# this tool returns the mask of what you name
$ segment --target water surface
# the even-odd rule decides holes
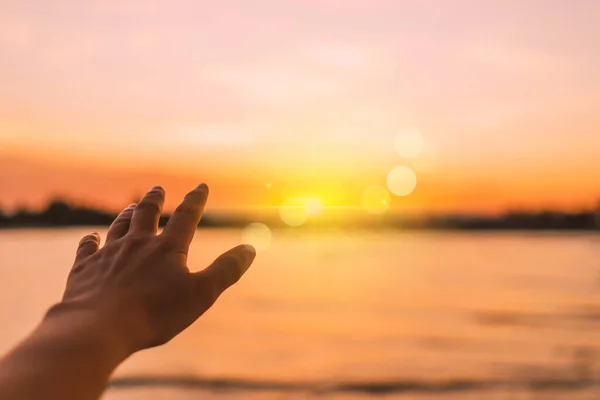
[[[111,388],[105,396],[107,400],[160,399],[361,399],[366,398],[441,399],[593,399],[599,395],[600,308],[600,236],[582,234],[460,233],[326,231],[322,232],[276,231],[272,246],[260,254],[248,274],[191,328],[167,345],[134,355],[117,371]],[[80,238],[88,229],[0,231],[0,315],[4,324],[0,334],[0,350],[5,351],[35,326],[48,306],[59,299]],[[241,233],[235,230],[200,230],[191,249],[190,269],[200,269],[217,255],[240,241]]]

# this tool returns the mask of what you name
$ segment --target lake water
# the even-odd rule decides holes
[[[600,310],[600,236],[580,234],[459,233],[327,231],[323,232],[275,231],[272,246],[261,253],[247,275],[189,329],[166,346],[138,353],[118,369],[105,400],[162,399],[478,399],[597,399],[600,392]],[[5,351],[35,326],[49,305],[60,298],[79,238],[91,229],[0,231],[0,350]],[[200,230],[190,254],[190,269],[199,269],[224,250],[240,242],[241,232],[234,230]]]

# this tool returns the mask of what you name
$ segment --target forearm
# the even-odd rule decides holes
[[[39,399],[50,400],[95,400],[99,398],[112,372],[129,354],[128,350],[118,342],[115,336],[107,332],[108,327],[97,322],[95,316],[78,313],[51,312],[27,339],[23,341],[0,361],[0,391],[3,400],[35,400]]]

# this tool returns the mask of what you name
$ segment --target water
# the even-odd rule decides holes
[[[600,365],[596,361],[600,346],[600,236],[576,234],[369,232],[311,232],[277,231],[271,248],[260,254],[248,274],[190,329],[163,347],[136,354],[119,368],[105,400],[164,399],[397,399],[591,399],[600,396]],[[77,242],[87,229],[0,231],[0,350],[5,351],[35,326],[48,306],[60,298]],[[199,269],[224,250],[238,243],[242,234],[234,230],[199,230],[190,255],[190,269]]]

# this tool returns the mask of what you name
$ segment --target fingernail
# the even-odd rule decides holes
[[[252,263],[256,256],[256,249],[252,246],[248,244],[244,244],[242,248],[242,253],[248,266]]]
[[[155,186],[153,187],[152,187],[151,191],[157,191],[164,192],[164,189],[160,186]]]
[[[135,208],[137,204],[138,203],[133,203],[129,205],[125,210],[131,210]]]
[[[197,186],[197,190],[198,189],[205,191],[208,191],[208,187],[205,183],[201,183],[201,184]]]
[[[89,235],[92,236],[93,236],[99,239],[100,237],[99,233],[94,231],[95,232],[90,232]]]

